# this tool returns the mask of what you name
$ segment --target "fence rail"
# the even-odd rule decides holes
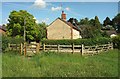
[[[83,55],[92,55],[100,53],[102,51],[106,51],[110,49],[113,49],[113,47],[112,43],[102,45],[86,46],[82,44],[83,45],[73,45],[75,44],[69,45],[44,45],[46,44],[41,45],[38,43],[34,44],[26,44],[26,51],[29,52],[36,53],[42,50],[45,51],[49,51],[64,52],[79,53]],[[23,44],[8,44],[10,50],[17,50],[21,52],[22,55],[22,51],[23,52],[25,48]]]

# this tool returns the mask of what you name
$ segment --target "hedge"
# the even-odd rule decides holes
[[[99,38],[85,39],[81,39],[67,40],[43,40],[41,41],[42,45],[44,42],[44,44],[53,45],[59,44],[60,45],[70,45],[74,43],[76,45],[82,45],[80,44],[89,45],[93,45],[106,44],[109,42],[111,42],[113,41],[109,38],[101,37],[103,38]]]
[[[113,37],[112,40],[114,48],[116,48],[120,49],[120,35]]]
[[[7,47],[8,47],[8,43],[18,44],[23,43],[23,38],[11,38],[13,37],[2,36],[2,51],[4,52]]]

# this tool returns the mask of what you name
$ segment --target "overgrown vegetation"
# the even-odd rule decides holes
[[[13,43],[18,44],[23,43],[24,39],[23,41],[23,38],[15,38],[14,36],[14,38],[6,36],[3,35],[2,38],[2,52],[6,52],[5,51],[8,47],[8,43],[10,43],[15,44]]]
[[[117,77],[118,75],[118,50],[111,50],[107,52],[102,52],[101,54],[93,56],[82,56],[79,54],[58,53],[52,52],[40,52],[40,54],[36,55],[33,57],[29,58],[22,56],[21,56],[16,52],[12,52],[3,53],[2,62],[2,71],[3,77]]]
[[[120,35],[113,37],[112,40],[114,48],[116,48],[120,49]]]
[[[44,40],[40,41],[42,42],[43,45],[43,43],[46,44],[57,45],[55,44],[64,45],[69,45],[74,43],[76,45],[82,45],[80,44],[89,45],[93,45],[106,44],[109,42],[109,43],[113,41],[109,38],[102,37],[100,38],[96,38],[86,39],[82,39],[68,40]]]

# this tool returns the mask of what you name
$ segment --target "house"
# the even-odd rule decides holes
[[[6,32],[5,27],[4,29],[1,25],[0,28],[0,34],[5,34]]]
[[[53,40],[57,39],[55,40],[62,39],[75,39],[82,38],[80,34],[80,32],[79,28],[75,26],[69,22],[66,21],[66,13],[65,15],[64,11],[62,11],[61,18],[58,18],[51,23],[47,28],[47,39],[55,39]]]
[[[101,30],[102,32],[106,32],[107,35],[112,38],[113,37],[117,35],[117,33],[115,29],[107,29],[109,28],[105,29],[107,28],[102,28]]]

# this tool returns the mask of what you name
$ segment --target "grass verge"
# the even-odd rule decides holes
[[[41,52],[41,53],[30,58],[25,57],[20,55],[13,52],[11,52],[3,53],[2,58],[2,76],[5,77],[114,77],[118,76],[118,50],[116,49],[106,52],[102,52],[101,54],[93,56],[82,56],[78,54],[70,54],[64,53],[46,52]]]

